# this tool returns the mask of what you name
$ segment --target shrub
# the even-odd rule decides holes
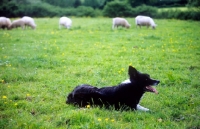
[[[65,9],[60,9],[58,12],[57,16],[61,17],[62,16],[76,16],[76,12],[74,8],[67,8]]]
[[[144,15],[152,17],[156,17],[157,15],[157,8],[155,7],[144,5],[141,6],[137,6],[134,10],[133,8],[134,16],[140,15]]]
[[[189,10],[185,12],[187,15],[188,16],[186,20],[189,19],[196,20],[200,20],[200,10],[192,8],[189,8]]]
[[[198,0],[188,0],[188,2],[187,6],[198,7],[200,7],[200,1]]]
[[[75,9],[75,16],[82,17],[83,16],[87,16],[94,17],[98,16],[99,13],[98,10],[93,9],[92,7],[80,6],[79,7]]]
[[[132,16],[133,12],[132,8],[128,3],[121,1],[114,1],[107,3],[103,10],[103,14],[104,16],[113,17],[125,17]]]
[[[49,7],[44,5],[32,5],[34,6],[29,6],[31,7],[25,9],[29,9],[24,12],[28,14],[27,15],[39,17],[43,17],[47,16],[52,17],[56,15],[58,13],[54,10],[56,9],[49,9]]]
[[[76,8],[62,8],[58,6],[54,6],[49,4],[42,1],[32,2],[34,1],[24,4],[20,4],[15,1],[4,2],[0,2],[0,14],[1,16],[10,17],[21,17],[27,15],[27,16],[36,17],[44,17],[65,16],[76,16],[81,17],[85,16],[94,17],[100,16],[117,17],[134,17],[138,15],[144,15],[149,16],[155,18],[166,18],[164,19],[170,18],[186,20],[190,19],[191,20],[200,20],[200,9],[196,7],[197,8],[190,8],[186,10],[171,9],[158,11],[158,8],[150,6],[145,5],[137,6],[136,8],[132,8],[128,2],[115,0],[107,3],[103,10],[95,9],[91,8],[93,7],[80,6]]]
[[[185,20],[190,20],[188,19],[196,20],[200,20],[200,11],[196,10],[188,9],[190,10],[184,11],[179,10],[175,9],[177,10],[168,10],[159,12],[157,15],[158,18],[162,18],[171,19],[171,18]]]
[[[18,10],[20,8],[15,2],[11,1],[12,2],[4,3],[0,4],[0,15],[3,16],[12,17],[16,15],[14,11],[12,10]]]

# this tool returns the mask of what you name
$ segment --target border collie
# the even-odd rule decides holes
[[[109,108],[111,107],[117,110],[136,110],[140,108],[139,102],[141,98],[145,92],[152,92],[157,94],[158,93],[156,89],[152,87],[158,85],[160,81],[152,79],[148,74],[142,73],[141,73],[131,66],[129,66],[129,68],[128,72],[130,79],[116,86],[112,86],[100,88],[95,87],[87,84],[83,84],[76,87],[75,88],[67,97],[66,103],[76,105],[80,107],[85,107],[88,105],[93,105],[101,107]],[[143,108],[145,107],[140,106]]]
[[[138,103],[136,109],[142,111],[149,111],[149,109],[144,107],[139,104]],[[124,84],[123,83],[125,84],[127,83],[131,83],[130,80],[130,79],[128,79],[120,83]],[[141,98],[142,98],[142,97],[141,96]],[[141,99],[140,98],[140,100],[141,100]]]

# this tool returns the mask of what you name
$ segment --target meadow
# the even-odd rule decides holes
[[[199,10],[197,8],[191,7],[190,8],[186,7],[168,7],[164,8],[159,8],[158,11],[170,11],[174,10],[187,11],[190,9]]]
[[[130,29],[120,28],[111,30],[112,22],[111,18],[80,18],[72,17],[73,24],[71,30],[63,29],[58,29],[58,18],[34,18],[37,25],[37,30],[28,29],[23,31],[21,28],[10,30],[0,30],[0,129],[16,129],[25,128],[34,129],[36,128],[41,129],[45,128],[50,129],[58,128],[62,129],[66,128],[75,129],[169,129],[199,129],[200,127],[200,62],[200,22],[169,19],[155,19],[157,26],[156,30],[148,29],[144,26],[142,29],[136,28],[133,18],[126,18],[132,26]],[[77,84],[90,84],[99,87],[116,85],[128,78],[127,70],[129,65],[133,66],[141,72],[149,73],[151,77],[162,81],[156,88],[159,94],[146,93],[141,101],[141,105],[150,109],[150,112],[134,111],[119,111],[103,109],[96,107],[79,108],[65,104],[67,94],[71,92]]]

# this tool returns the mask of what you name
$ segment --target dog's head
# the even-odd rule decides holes
[[[145,73],[141,73],[134,68],[135,67],[129,66],[129,70],[128,72],[130,77],[130,81],[136,83],[141,87],[142,87],[144,91],[156,93],[156,94],[158,93],[156,89],[151,86],[155,86],[159,84],[160,82],[159,80],[155,80],[149,77],[151,76]]]

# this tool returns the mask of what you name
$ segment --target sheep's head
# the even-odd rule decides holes
[[[153,26],[152,24],[152,29],[155,29],[157,25],[155,23]]]
[[[9,25],[7,29],[9,30],[13,29],[12,28],[11,24],[10,27]]]
[[[125,26],[127,27],[125,28],[128,28],[129,29],[131,25],[129,24]]]

